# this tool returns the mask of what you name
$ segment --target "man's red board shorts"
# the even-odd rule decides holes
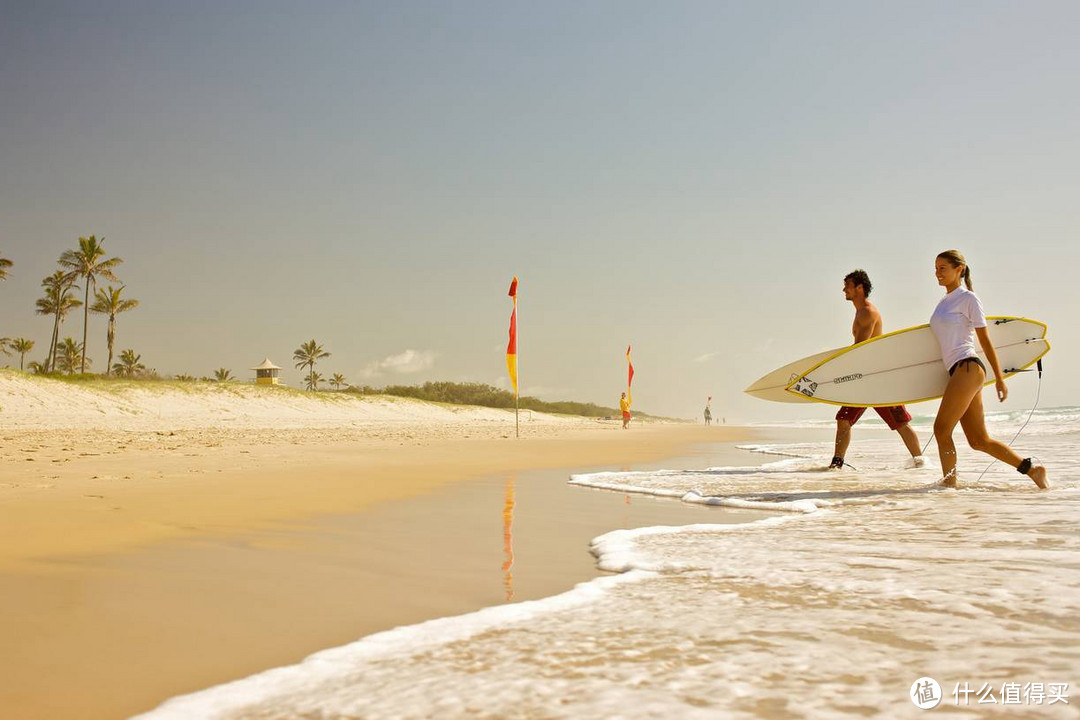
[[[877,407],[873,408],[886,423],[891,430],[896,430],[904,424],[909,422],[913,418],[903,405],[887,407]],[[843,406],[837,413],[836,420],[845,420],[854,426],[868,408],[860,407]]]
[[[623,411],[622,414],[622,418],[625,419],[631,419],[631,413],[627,411]]]

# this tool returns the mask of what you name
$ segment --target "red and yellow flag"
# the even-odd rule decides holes
[[[514,389],[515,396],[518,395],[517,349],[517,324],[516,320],[517,302],[517,292],[518,278],[514,276],[508,293],[513,301],[513,308],[510,321],[509,334],[509,340],[506,358],[509,377]]]
[[[628,381],[627,398],[628,404],[632,404],[632,398],[631,389],[634,372],[631,357],[631,346],[628,345],[626,353],[628,368]]]

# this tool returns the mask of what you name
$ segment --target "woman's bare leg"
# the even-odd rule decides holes
[[[948,487],[956,487],[956,452],[952,434],[955,427],[967,411],[974,397],[980,393],[985,375],[982,369],[973,363],[965,363],[955,371],[950,378],[940,405],[934,425],[934,434],[938,448],[943,476],[942,484]]]
[[[983,452],[1012,467],[1018,468],[1022,461],[1021,457],[1007,445],[990,437],[986,429],[984,409],[980,391],[973,398],[966,413],[962,417],[960,422],[971,449]],[[1029,470],[1027,474],[1039,488],[1048,489],[1045,467],[1033,465]]]

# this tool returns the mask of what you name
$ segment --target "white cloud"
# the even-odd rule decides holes
[[[701,355],[693,359],[693,362],[698,363],[703,363],[713,359],[720,356],[722,354],[719,352],[714,352]]]
[[[401,375],[419,372],[433,366],[437,355],[434,351],[422,351],[407,349],[402,352],[371,363],[360,371],[360,375],[366,379],[372,378],[387,374],[396,374]]]

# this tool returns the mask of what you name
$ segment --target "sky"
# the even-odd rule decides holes
[[[519,276],[519,360],[523,394],[615,405],[625,382],[625,347],[633,344],[635,409],[696,418],[711,394],[714,414],[731,422],[832,417],[831,407],[765,403],[741,392],[753,379],[796,358],[849,343],[853,307],[842,298],[842,277],[855,267],[867,269],[888,331],[926,322],[942,292],[933,276],[934,257],[948,247],[963,251],[988,314],[1032,316],[1049,324],[1052,345],[1040,405],[1080,404],[1080,386],[1066,371],[1080,350],[1077,279],[1080,226],[1080,4],[1069,2],[205,2],[0,2],[0,255],[15,262],[0,290],[0,336],[33,338],[44,357],[52,322],[33,313],[41,281],[81,236],[104,236],[107,253],[124,258],[117,275],[140,307],[118,319],[117,350],[131,348],[161,374],[209,375],[222,366],[243,380],[268,355],[291,386],[302,384],[291,353],[312,338],[332,354],[317,369],[371,386],[445,379],[508,386],[505,359],[511,277]],[[105,318],[91,315],[89,353],[99,372],[107,355]],[[1007,409],[1025,409],[1035,401],[1035,380],[1013,379]],[[82,316],[72,314],[62,333],[81,339]]]

